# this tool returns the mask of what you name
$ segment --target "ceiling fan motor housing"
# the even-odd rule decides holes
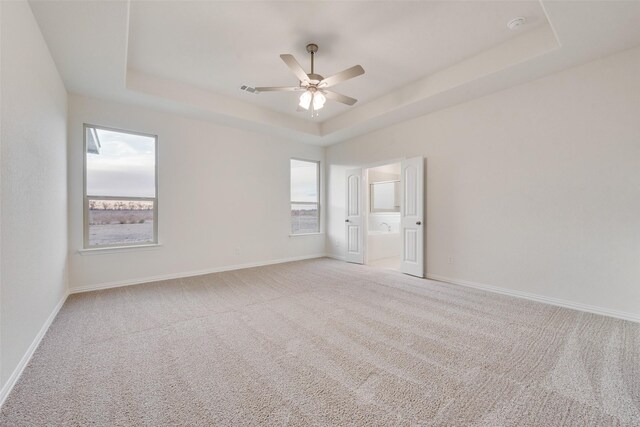
[[[313,73],[314,74],[310,73],[311,74],[307,74],[309,78],[309,83],[314,85],[317,84],[324,79],[321,75]]]

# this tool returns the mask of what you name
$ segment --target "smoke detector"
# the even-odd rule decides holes
[[[511,30],[517,30],[517,29],[525,24],[526,20],[524,17],[517,17],[507,22],[507,27]]]

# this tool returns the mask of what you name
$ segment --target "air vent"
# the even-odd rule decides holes
[[[243,85],[239,88],[242,90],[250,93],[257,94],[258,92],[254,87],[246,86],[247,85]]]
[[[514,31],[518,29],[524,25],[526,21],[526,18],[522,17],[517,17],[507,22],[507,26],[510,30]]]

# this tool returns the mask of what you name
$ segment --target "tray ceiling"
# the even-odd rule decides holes
[[[148,107],[315,144],[327,145],[524,82],[640,44],[640,1],[609,1],[357,1],[253,2],[185,1],[84,1],[30,0],[30,4],[69,92]],[[367,74],[335,86],[335,90],[360,100],[353,108],[327,102],[319,117],[313,118],[297,111],[295,93],[252,94],[239,90],[240,85],[261,86],[293,85],[297,82],[278,55],[292,52],[305,68],[309,66],[305,46],[308,42],[317,42],[316,71],[325,77],[356,64],[363,65]],[[505,27],[508,21],[517,16],[524,16],[528,23],[514,32]]]

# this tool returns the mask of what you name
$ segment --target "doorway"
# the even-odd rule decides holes
[[[346,178],[345,225],[346,246],[345,251],[345,261],[353,263],[375,265],[393,269],[397,268],[397,257],[399,253],[399,270],[403,273],[424,278],[424,160],[421,156],[385,164],[347,170]]]
[[[364,173],[365,177],[366,219],[366,243],[365,264],[375,267],[400,271],[401,253],[400,220],[401,186],[400,176],[401,168],[400,162],[365,169]]]

